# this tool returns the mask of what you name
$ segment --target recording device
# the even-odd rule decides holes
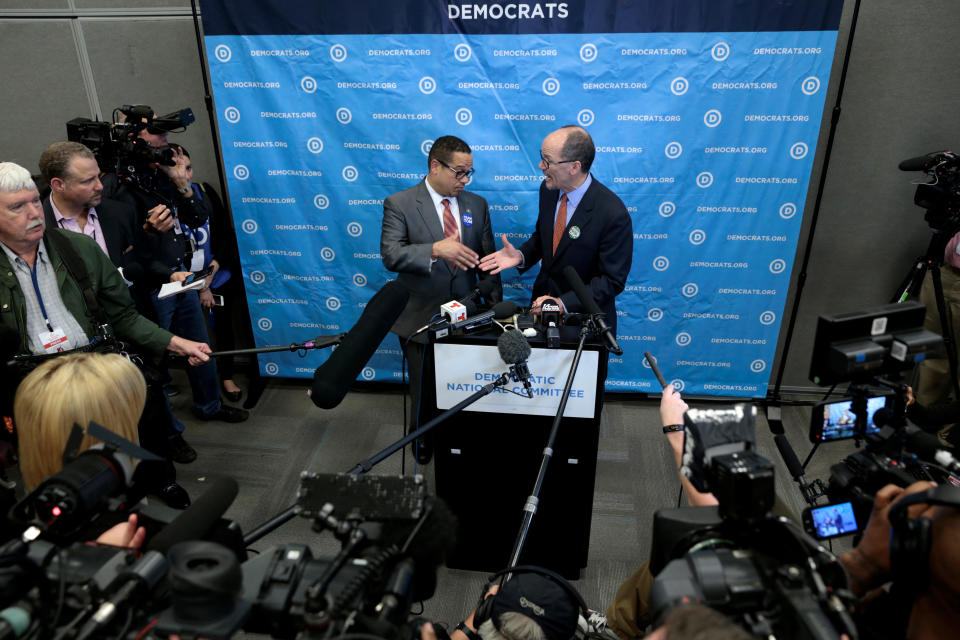
[[[826,442],[849,439],[856,437],[856,417],[853,411],[853,398],[840,400],[818,402],[812,409],[809,437],[811,443]],[[866,434],[877,433],[881,427],[874,422],[877,411],[892,406],[892,392],[886,392],[879,395],[866,396]]]
[[[440,314],[448,323],[456,323],[466,319],[468,314],[467,306],[458,301],[452,301],[441,305]]]
[[[199,271],[193,272],[188,275],[183,282],[184,285],[188,285],[198,280],[201,280],[207,277],[213,273],[213,266],[211,265]]]
[[[191,108],[185,108],[157,117],[151,108],[145,105],[123,105],[113,111],[113,122],[97,121],[82,117],[74,118],[66,123],[68,140],[81,143],[93,152],[102,171],[129,178],[146,172],[150,164],[174,165],[174,152],[169,146],[153,147],[138,137],[139,132],[146,129],[152,133],[181,131],[196,120]]]
[[[354,381],[386,336],[403,311],[409,298],[409,291],[396,280],[388,282],[371,298],[357,322],[345,335],[339,345],[325,362],[315,370],[311,393],[311,398],[315,405],[324,409],[332,409],[342,401]]]
[[[220,307],[224,306],[224,296],[219,294],[212,294],[213,302],[213,306],[220,306]]]
[[[547,348],[559,348],[560,344],[559,328],[561,321],[561,308],[559,304],[547,301],[542,304],[540,310],[540,326],[546,338],[546,344]]]
[[[759,637],[796,638],[835,638],[843,632],[856,639],[856,628],[847,611],[853,600],[844,571],[830,554],[792,522],[769,514],[774,501],[773,466],[744,443],[753,441],[752,426],[739,420],[739,425],[728,418],[710,425],[702,423],[691,410],[692,425],[685,430],[701,438],[719,427],[736,451],[707,457],[708,451],[723,451],[719,440],[708,447],[686,447],[684,455],[698,458],[690,467],[702,470],[707,477],[694,483],[708,486],[718,498],[719,507],[692,507],[658,510],[655,515],[649,570],[656,576],[650,592],[649,609],[655,628],[674,606],[695,602],[714,608]]]
[[[927,210],[925,218],[930,228],[950,237],[960,230],[960,156],[947,150],[929,153],[927,155],[904,160],[898,165],[901,171],[923,171],[930,179],[929,183],[918,184],[914,198],[915,204]]]
[[[852,502],[842,502],[813,507],[807,507],[802,514],[802,521],[805,531],[810,535],[819,540],[829,539],[857,533],[859,528],[854,512]]]
[[[593,318],[608,350],[619,356],[623,353],[617,342],[613,332],[606,322],[603,314],[593,297],[572,265],[568,265],[563,271],[568,283],[576,294],[582,306],[586,308]]]

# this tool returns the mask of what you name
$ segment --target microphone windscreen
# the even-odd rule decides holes
[[[592,294],[586,286],[572,265],[567,265],[563,271],[565,277],[569,285],[574,291],[582,306],[589,312],[593,314],[600,314],[601,311]]]
[[[493,306],[492,310],[494,311],[495,315],[494,317],[499,320],[509,319],[517,313],[518,307],[513,301],[501,301]]]
[[[214,480],[206,491],[187,508],[150,540],[147,545],[148,550],[165,553],[175,544],[186,541],[199,540],[216,524],[232,503],[238,492],[238,484],[233,478],[222,477]]]
[[[325,362],[315,370],[311,398],[316,406],[326,409],[333,409],[343,400],[350,386],[374,353],[403,311],[409,298],[409,291],[395,280],[389,282],[371,298],[356,324],[349,330],[340,344]]]
[[[531,348],[528,342],[521,332],[516,330],[509,330],[502,333],[497,341],[498,350],[501,358],[506,364],[511,365],[526,361],[529,357],[531,353]]]
[[[774,438],[777,447],[792,477],[796,479],[804,475],[804,470],[794,450],[784,434],[777,434]]]

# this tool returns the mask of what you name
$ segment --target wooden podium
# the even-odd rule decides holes
[[[448,504],[458,518],[457,546],[447,563],[450,568],[493,571],[506,567],[522,521],[524,505],[533,488],[578,340],[577,327],[563,327],[560,349],[546,349],[543,339],[531,338],[532,353],[528,362],[536,396],[534,400],[498,390],[434,428],[436,492]],[[534,564],[555,570],[570,579],[576,579],[587,563],[598,445],[598,431],[608,356],[598,341],[587,341],[539,497],[539,503],[519,564]],[[449,337],[428,348],[424,363],[420,424],[458,403],[507,370],[496,348],[498,332]],[[524,390],[522,384],[510,382],[504,389]]]

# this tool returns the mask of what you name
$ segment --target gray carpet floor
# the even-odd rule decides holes
[[[196,462],[178,467],[180,481],[195,497],[202,493],[206,479],[223,474],[237,479],[241,491],[226,515],[238,522],[246,533],[295,502],[300,471],[341,472],[402,436],[402,395],[398,392],[351,391],[336,409],[325,411],[316,408],[306,395],[306,381],[272,381],[246,423],[199,422],[191,416],[189,387],[181,372],[175,372],[175,381],[183,392],[173,399],[175,411],[187,425],[186,439],[200,452]],[[574,583],[591,609],[605,610],[620,584],[648,557],[653,513],[660,508],[676,505],[679,483],[667,443],[661,432],[657,399],[628,399],[607,395],[602,415],[588,566]],[[475,606],[487,574],[439,567],[437,594],[423,605],[425,617],[454,625]],[[340,545],[328,534],[314,534],[308,521],[297,517],[253,545],[258,551],[286,542],[308,543],[317,555],[334,555]],[[761,410],[757,426],[758,451],[776,464],[777,496],[798,515],[806,505],[795,483],[790,479]],[[811,408],[799,406],[784,407],[783,420],[789,439],[802,461],[811,448],[807,436]],[[822,446],[808,468],[807,478],[829,479],[829,467],[853,449],[849,441]],[[375,473],[386,475],[402,472],[399,453],[376,468]],[[432,484],[432,464],[416,469]],[[406,473],[415,472],[410,454],[406,455]],[[693,401],[690,406],[709,406],[717,403]]]

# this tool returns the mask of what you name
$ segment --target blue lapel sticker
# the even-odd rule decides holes
[[[472,217],[469,213],[465,213],[462,217],[462,221],[465,226],[471,226],[473,222]]]

